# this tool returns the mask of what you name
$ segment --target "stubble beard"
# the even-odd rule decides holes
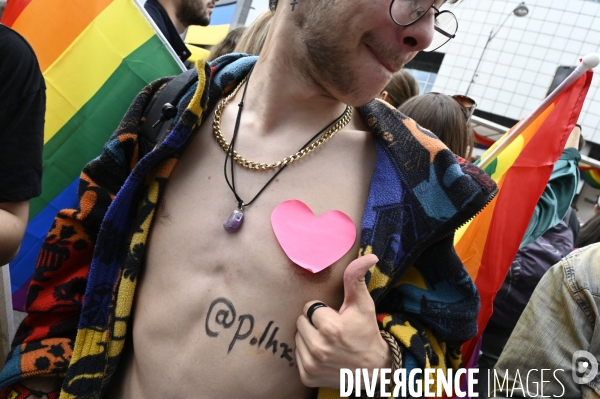
[[[296,24],[301,30],[303,43],[306,51],[307,69],[308,74],[317,85],[324,88],[329,88],[329,95],[333,91],[345,97],[359,97],[363,95],[361,85],[361,78],[357,70],[359,66],[354,64],[365,61],[357,58],[353,64],[351,55],[358,50],[351,46],[345,31],[340,29],[332,35],[328,22],[313,13],[308,19],[302,18]],[[402,55],[384,45],[372,31],[363,34],[359,43],[371,46],[378,54],[386,59],[395,68],[400,69],[403,65]],[[320,10],[321,14],[330,10]]]
[[[334,41],[329,37],[322,37],[307,37],[304,42],[307,54],[308,67],[314,80],[322,82],[337,92],[345,96],[350,96],[356,92],[357,73],[348,62],[348,54]]]
[[[206,2],[203,0],[182,0],[177,10],[176,17],[186,28],[192,25],[207,26],[210,22],[210,14]]]
[[[331,32],[330,20],[322,17],[331,13],[332,4],[328,2],[317,3],[306,15],[299,15],[295,22],[301,33],[301,41],[306,52],[305,63],[303,74],[313,80],[317,86],[328,92],[334,91],[344,96],[352,96],[357,90],[356,84],[357,74],[354,68],[349,63],[349,54],[344,45],[345,41],[342,32]]]

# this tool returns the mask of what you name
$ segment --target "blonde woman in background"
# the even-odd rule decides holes
[[[222,55],[234,52],[234,48],[240,40],[247,28],[242,26],[243,27],[238,27],[228,32],[228,34],[217,44],[211,48],[211,52],[206,61],[211,61],[221,56]]]
[[[264,45],[272,21],[273,11],[267,10],[259,15],[253,23],[248,27],[235,47],[233,52],[244,53],[254,55],[258,55]]]
[[[263,46],[270,27],[273,14],[269,9],[259,15],[253,23],[248,27],[239,27],[230,31],[225,38],[211,49],[211,53],[206,61],[211,61],[225,54],[232,53],[244,53],[258,56]]]

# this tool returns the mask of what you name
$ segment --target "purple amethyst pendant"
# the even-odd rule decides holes
[[[237,231],[242,224],[243,222],[244,215],[242,210],[238,209],[234,210],[230,216],[223,225],[224,228],[227,232],[232,233]]]

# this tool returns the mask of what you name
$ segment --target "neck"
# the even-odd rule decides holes
[[[167,13],[175,28],[180,35],[184,32],[187,27],[180,22],[176,16],[176,10],[177,6],[173,1],[165,0],[157,0],[165,10]]]
[[[268,134],[272,132],[281,132],[291,126],[304,126],[308,132],[318,131],[323,126],[335,119],[344,111],[346,105],[334,97],[314,80],[308,72],[299,69],[297,65],[303,65],[302,57],[298,57],[286,49],[279,49],[275,46],[271,46],[268,41],[265,45],[266,51],[262,52],[252,74],[248,87],[244,108],[245,116],[253,115],[252,120],[256,122],[255,130]],[[235,101],[240,101],[238,96]]]

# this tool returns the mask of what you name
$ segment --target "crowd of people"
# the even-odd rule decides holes
[[[476,288],[453,248],[453,232],[481,211],[498,192],[495,183],[475,164],[472,120],[477,103],[467,96],[420,92],[415,78],[403,68],[417,53],[450,41],[439,12],[442,0],[421,1],[418,13],[410,8],[414,2],[371,0],[270,2],[270,7],[249,26],[232,29],[207,58],[180,78],[155,80],[138,95],[101,153],[82,170],[77,207],[59,211],[42,247],[27,297],[27,316],[20,325],[0,378],[0,398],[201,398],[224,397],[332,398],[339,397],[340,369],[456,369],[464,366],[460,344],[476,335],[479,300]],[[489,392],[484,370],[496,370],[512,384],[516,377],[503,370],[572,369],[571,354],[582,349],[599,358],[600,198],[593,217],[580,227],[571,205],[577,193],[582,129],[576,124],[535,209],[520,248],[493,305],[495,311],[481,339],[479,397],[504,397],[505,391]],[[0,92],[0,265],[15,257],[26,226],[29,200],[40,194],[45,85],[32,48],[14,31],[0,24],[0,54]],[[191,55],[180,35],[190,25],[208,25],[216,0],[146,0],[145,8],[182,62]],[[145,151],[140,144],[144,121],[165,102],[178,109],[166,132]],[[600,376],[584,382],[549,383],[547,393],[573,398],[600,396]],[[318,215],[336,212],[346,221],[293,228],[304,208]],[[301,247],[323,231],[331,236],[357,236],[342,250],[335,241],[319,243],[327,250]],[[314,262],[333,253],[333,260],[314,273]],[[275,225],[276,210],[285,222]]]

